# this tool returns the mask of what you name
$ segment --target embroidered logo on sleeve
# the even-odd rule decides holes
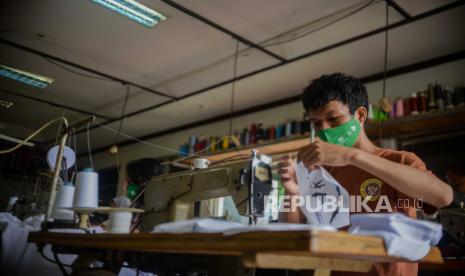
[[[381,188],[383,183],[381,180],[373,178],[374,179],[368,179],[364,181],[360,187],[360,193],[364,200],[366,197],[370,197],[367,199],[370,201],[376,201],[379,197],[381,192]]]

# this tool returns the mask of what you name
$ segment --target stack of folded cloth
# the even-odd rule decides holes
[[[225,235],[231,235],[245,232],[260,231],[298,231],[311,230],[336,231],[335,227],[320,225],[286,223],[273,223],[265,225],[246,225],[236,222],[217,219],[205,218],[200,218],[183,221],[171,222],[161,224],[156,226],[153,231],[155,233],[221,233]]]
[[[399,213],[394,214],[359,214],[351,216],[351,226],[348,231],[353,234],[362,235],[378,236],[383,238],[384,240],[388,255],[404,258],[413,261],[419,260],[426,256],[430,250],[432,246],[437,245],[442,236],[442,225],[437,223],[413,219]]]

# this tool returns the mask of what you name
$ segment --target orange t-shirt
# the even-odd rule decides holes
[[[329,167],[325,169],[346,189],[351,196],[360,196],[361,201],[369,194],[371,197],[367,204],[374,213],[377,206],[385,207],[389,205],[393,212],[401,212],[412,218],[416,218],[416,207],[421,207],[421,203],[415,201],[399,192],[390,185],[377,177],[361,169],[354,166],[346,166],[342,167]],[[335,275],[371,275],[394,276],[418,275],[418,263],[400,262],[394,263],[376,263],[373,270],[367,273],[335,273]],[[414,154],[409,152],[386,149],[381,149],[372,154],[397,163],[403,164],[427,171],[425,164]],[[363,208],[359,208],[358,212],[367,213],[370,209]],[[377,208],[381,212],[387,212],[387,208]],[[432,208],[425,203],[423,207],[428,209]],[[362,206],[359,204],[354,204],[351,206]],[[385,201],[380,203],[382,196]],[[351,213],[356,210],[351,209]],[[388,205],[386,201],[390,201]]]

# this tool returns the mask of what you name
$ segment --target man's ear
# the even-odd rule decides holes
[[[356,119],[360,122],[361,125],[364,125],[368,117],[368,111],[363,105],[356,110],[354,115]]]

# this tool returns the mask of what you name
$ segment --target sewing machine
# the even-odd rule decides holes
[[[196,202],[204,200],[230,196],[239,213],[248,217],[250,223],[255,223],[258,217],[263,217],[265,208],[265,200],[272,190],[271,158],[264,155],[259,155],[253,150],[251,160],[226,163],[222,165],[215,165],[205,169],[184,171],[155,177],[147,184],[144,198],[145,212],[141,225],[141,231],[151,231],[156,225],[167,222],[185,220],[195,217]]]
[[[444,230],[449,233],[452,238],[461,245],[462,248],[465,248],[465,209],[461,208],[456,208],[450,209],[444,208],[446,209],[441,209],[437,212],[439,213],[438,220],[443,226]]]

